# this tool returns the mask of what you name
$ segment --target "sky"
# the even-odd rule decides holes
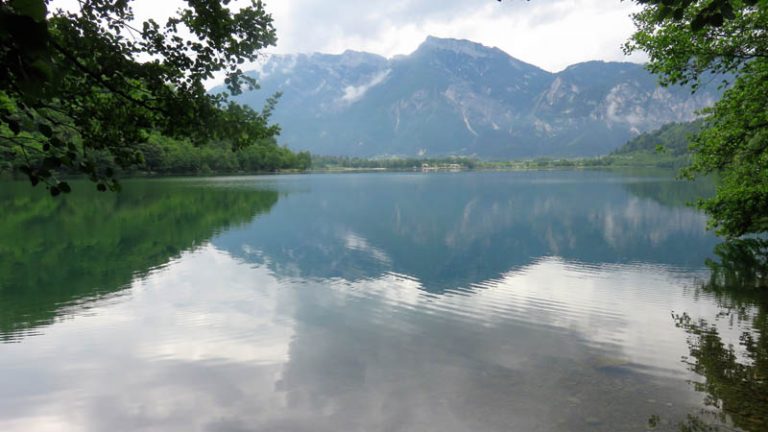
[[[631,34],[634,28],[629,14],[639,9],[634,2],[611,0],[507,0],[500,2],[488,0],[272,0],[266,3],[267,10],[272,13],[279,38],[278,46],[267,51],[278,53],[313,52],[339,53],[349,49],[372,52],[388,57],[412,52],[428,35],[465,39],[500,48],[514,57],[553,72],[561,70],[574,63],[591,60],[622,61],[644,61],[641,56],[625,57],[620,47]]]
[[[266,49],[264,54],[308,53],[313,52],[340,53],[348,49],[375,53],[388,57],[413,52],[428,35],[471,40],[485,45],[498,47],[516,58],[554,72],[576,63],[591,60],[644,62],[642,55],[626,58],[620,47],[631,34],[634,28],[629,14],[639,9],[634,2],[618,0],[505,0],[501,2],[492,0],[265,0],[266,10],[272,14],[279,39],[277,46]],[[134,0],[134,10],[139,21],[150,17],[162,22],[184,3],[180,0]],[[54,7],[77,5],[76,0],[53,0]],[[235,0],[234,7],[250,2]]]

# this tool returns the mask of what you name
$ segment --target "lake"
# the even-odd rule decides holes
[[[765,260],[748,254],[765,245],[752,243],[726,244],[706,229],[706,216],[684,204],[711,189],[709,184],[676,182],[670,173],[536,171],[528,172],[377,173],[140,180],[126,180],[121,194],[92,192],[93,185],[74,182],[72,195],[54,200],[24,183],[0,182],[0,426],[1,431],[601,431],[692,430],[712,422],[748,431],[766,430],[768,341],[762,338],[768,322],[766,294],[754,291],[754,281],[765,275]]]

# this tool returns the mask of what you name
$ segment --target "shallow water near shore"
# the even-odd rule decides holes
[[[555,171],[547,172],[370,173],[144,180],[127,180],[120,195],[91,192],[92,185],[75,183],[73,195],[54,200],[22,183],[0,182],[0,431],[101,431],[105,430],[224,431],[599,431],[678,430],[681,422],[737,407],[735,397],[715,394],[721,406],[712,406],[712,368],[705,367],[696,322],[714,328],[723,346],[733,345],[734,363],[755,361],[739,340],[745,333],[761,339],[762,329],[754,318],[764,311],[763,298],[739,297],[740,316],[728,319],[735,297],[712,286],[719,239],[705,229],[706,217],[686,204],[706,188],[661,174],[645,175],[613,172]],[[762,419],[739,410],[721,421],[747,430],[761,430]]]

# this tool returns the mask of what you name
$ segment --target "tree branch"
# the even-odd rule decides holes
[[[73,55],[51,38],[49,41],[54,48],[72,63],[75,67],[95,81],[100,85],[104,87],[113,93],[134,104],[141,107],[154,112],[162,112],[162,110],[151,106],[141,100],[136,99],[121,90],[116,88],[104,80],[96,73],[91,70],[81,62]]]

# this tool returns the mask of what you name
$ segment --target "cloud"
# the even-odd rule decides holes
[[[344,89],[344,94],[341,99],[343,102],[350,103],[354,103],[363,97],[368,90],[380,84],[385,81],[391,71],[388,69],[377,74],[368,82],[358,86],[349,86]]]
[[[640,8],[635,2],[615,0],[505,0],[501,2],[490,0],[371,0],[267,0],[266,8],[273,16],[279,39],[276,47],[268,48],[264,53],[306,53],[313,52],[340,53],[348,49],[371,52],[388,57],[413,52],[428,35],[465,39],[500,48],[516,58],[552,71],[558,71],[571,64],[591,60],[624,61],[645,61],[645,56],[625,57],[620,46],[631,34],[634,28],[629,15]],[[184,4],[181,0],[134,0],[133,5],[138,20],[152,18],[162,22]],[[76,0],[53,0],[53,7],[76,8]],[[231,2],[231,7],[236,8],[249,2],[243,0]]]
[[[332,2],[317,0],[296,0],[289,2],[269,2],[266,7],[274,16],[279,39],[277,47],[269,51],[280,53],[307,52],[322,52],[337,53],[350,49],[373,52],[389,57],[412,52],[428,35],[466,39],[497,47],[522,60],[555,72],[573,63],[590,60],[627,60],[620,47],[634,29],[629,15],[639,7],[631,2],[596,0],[562,0],[525,2],[520,0],[508,0],[501,3],[488,0],[481,1],[451,0],[438,3],[425,0],[373,0],[362,2],[355,0],[339,0]],[[642,56],[628,60],[643,61]]]

